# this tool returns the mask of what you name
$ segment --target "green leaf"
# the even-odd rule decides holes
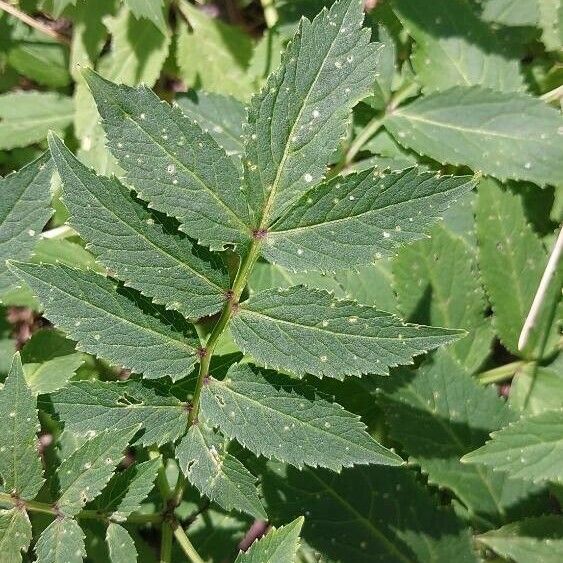
[[[344,410],[341,406],[316,396],[313,388],[272,372],[267,372],[246,364],[232,366],[223,382],[210,378],[202,393],[201,413],[210,425],[218,426],[223,434],[236,440],[254,453],[275,458],[299,467],[305,465],[326,467],[337,471],[355,464],[378,464],[401,465],[401,458],[375,441],[366,431],[364,425],[357,416]]]
[[[178,96],[175,101],[186,116],[197,123],[204,131],[209,133],[220,146],[224,148],[227,154],[232,157],[237,166],[241,166],[240,157],[244,150],[242,139],[243,127],[246,117],[243,104],[235,98],[205,91],[192,91],[186,95]]]
[[[159,445],[175,440],[185,432],[187,421],[187,406],[171,395],[160,394],[158,390],[137,381],[115,382],[81,381],[70,383],[68,387],[49,396],[41,406],[47,410],[50,404],[65,425],[66,429],[79,436],[92,436],[109,428],[125,428],[140,423],[145,432],[138,441],[145,445]]]
[[[3,195],[0,199],[0,295],[12,287],[14,278],[6,269],[5,263],[6,259],[28,259],[36,242],[36,236],[42,230],[52,213],[49,204],[51,198],[50,187],[53,166],[47,153],[22,168],[17,172],[0,179],[0,191]]]
[[[484,21],[494,22],[510,26],[535,26],[538,24],[539,14],[538,0],[487,0],[483,7],[483,11],[481,16]]]
[[[31,91],[29,92],[11,92],[0,95],[0,150],[12,149],[29,145],[43,140],[50,129],[61,133],[72,123],[74,110],[72,100],[65,96],[51,92],[43,92]]]
[[[77,514],[86,503],[94,499],[102,490],[110,479],[115,469],[122,459],[124,450],[135,433],[139,430],[140,425],[131,427],[106,430],[87,441],[67,458],[63,460],[57,470],[57,478],[61,493],[57,505],[62,514],[71,517]]]
[[[266,290],[256,294],[246,303],[242,304],[233,319],[231,329],[234,338],[238,345],[262,364],[301,375],[308,373],[321,377],[326,376],[342,380],[347,375],[360,375],[370,373],[387,375],[389,367],[412,362],[412,357],[425,351],[454,341],[464,334],[460,331],[402,323],[398,317],[371,307],[359,305],[354,302],[334,299],[329,293],[300,286],[296,286],[285,290]]]
[[[15,354],[4,386],[0,392],[0,418],[3,422],[0,426],[0,474],[3,480],[3,489],[9,493],[25,499],[33,499],[43,485],[43,470],[37,447],[37,433],[39,429],[39,424],[36,406],[36,400],[25,379],[19,354]]]
[[[110,149],[126,172],[128,181],[142,199],[149,201],[151,206],[180,220],[180,229],[201,242],[217,249],[228,243],[245,243],[249,237],[246,205],[241,197],[239,172],[231,160],[211,136],[182,114],[180,108],[172,108],[159,100],[153,92],[143,86],[135,89],[110,83],[90,71],[86,76],[102,117]]]
[[[480,20],[470,2],[463,0],[435,0],[430,3],[421,3],[416,0],[396,0],[393,5],[408,32],[417,43],[411,60],[418,78],[427,92],[447,89],[454,86],[471,86],[476,85],[507,92],[523,89],[523,81],[519,71],[518,56],[509,52],[489,25]]]
[[[165,35],[167,28],[163,12],[163,4],[161,0],[126,0],[126,2],[131,11],[136,18],[147,18]]]
[[[406,319],[414,322],[452,328],[463,328],[469,332],[468,336],[448,348],[449,352],[471,372],[475,371],[489,354],[493,335],[489,323],[485,318],[486,303],[479,277],[476,257],[463,240],[441,226],[432,230],[432,239],[419,241],[412,245],[402,248],[393,263],[393,272],[400,310]]]
[[[323,470],[275,468],[264,475],[263,488],[273,523],[286,522],[304,514],[306,518],[301,538],[331,561],[353,561],[357,563],[373,563],[375,554],[380,561],[392,563],[422,563],[454,561],[458,563],[476,563],[469,532],[450,511],[439,510],[429,494],[406,469],[370,466],[345,469],[340,475]]]
[[[480,448],[464,456],[461,462],[484,464],[491,467],[497,471],[507,471],[511,477],[525,479],[535,483],[545,481],[563,482],[563,410],[544,412],[538,415],[524,418],[490,435],[492,439]]]
[[[528,415],[538,414],[547,410],[558,410],[563,409],[563,372],[547,367],[539,367],[534,363],[529,363],[517,371],[511,382],[510,391],[510,403],[512,407],[523,412]]]
[[[249,472],[239,460],[227,452],[227,444],[222,437],[205,426],[205,422],[201,421],[191,426],[176,448],[176,457],[181,469],[186,476],[190,484],[194,485],[200,492],[214,501],[227,511],[234,509],[247,513],[256,518],[266,520],[267,516],[256,490],[256,477]]]
[[[188,84],[196,84],[204,89],[234,96],[240,99],[246,99],[252,92],[252,82],[246,74],[252,53],[252,41],[249,34],[216,18],[212,18],[199,8],[186,2],[181,2],[178,6],[190,25],[190,32],[185,25],[180,27],[176,56],[181,78]]]
[[[177,310],[186,316],[196,318],[212,314],[221,309],[225,300],[225,294],[229,286],[229,278],[219,259],[203,249],[192,245],[188,240],[167,232],[163,226],[154,224],[154,220],[144,207],[132,199],[127,189],[116,180],[98,176],[79,162],[59,139],[51,137],[49,141],[52,155],[63,184],[65,205],[70,213],[69,223],[89,242],[87,246],[114,275],[130,286],[168,308]]]
[[[74,268],[85,270],[88,269],[103,273],[107,270],[96,262],[95,257],[80,244],[71,240],[66,239],[48,238],[41,238],[36,242],[31,259],[32,262],[42,264],[57,264],[61,263]]]
[[[134,542],[127,530],[120,525],[115,523],[110,523],[108,526],[106,536],[106,541],[109,549],[110,559],[113,563],[136,563],[138,555]]]
[[[458,197],[472,189],[474,182],[468,177],[438,177],[431,173],[418,174],[416,167],[381,177],[373,169],[342,177],[337,177],[309,191],[278,220],[269,231],[264,246],[264,256],[271,261],[293,270],[331,270],[369,263],[378,258],[395,254],[398,247],[414,240],[424,237],[429,228],[440,218],[440,214]]]
[[[245,161],[245,173],[249,200],[255,228],[266,228],[291,204],[322,178],[327,162],[337,148],[346,130],[351,108],[370,91],[377,64],[379,45],[369,43],[370,31],[361,28],[363,17],[362,3],[357,0],[343,0],[333,4],[330,11],[323,10],[312,22],[303,18],[295,37],[283,55],[281,68],[270,76],[261,93],[253,98],[249,107]]]
[[[84,364],[86,355],[75,351],[74,343],[68,340],[58,331],[48,329],[35,332],[25,345],[21,353],[24,372],[27,383],[34,395],[51,393],[65,386],[79,368]]]
[[[85,536],[82,530],[76,521],[70,518],[57,518],[44,530],[39,538],[35,547],[35,551],[37,556],[37,563],[81,563],[86,556],[84,540]]]
[[[477,466],[461,464],[459,460],[463,455],[482,445],[491,431],[498,430],[517,417],[499,397],[495,389],[482,387],[446,352],[439,352],[430,358],[414,373],[404,370],[381,382],[385,407],[392,438],[402,444],[410,455],[409,462],[418,465],[429,478],[429,482],[454,492],[480,526],[493,527],[509,520],[529,514],[533,503],[545,502],[545,497],[539,495],[540,489],[520,480],[509,479],[506,474]]]
[[[124,521],[134,512],[139,511],[142,503],[153,489],[155,480],[162,461],[160,456],[145,462],[132,464],[124,471],[114,474],[102,492],[94,501],[94,507],[101,512],[110,513],[113,521]]]
[[[462,164],[502,180],[510,178],[531,181],[539,185],[552,184],[558,185],[563,174],[563,144],[561,140],[563,121],[557,110],[526,94],[507,93],[497,92],[479,87],[464,88],[460,87],[423,97],[390,113],[384,124],[401,144],[443,163]]]
[[[38,83],[53,89],[64,88],[70,84],[71,78],[69,71],[68,50],[65,46],[55,42],[45,41],[43,37],[34,37],[29,40],[19,41],[10,51],[8,57],[9,64],[21,74]]]
[[[554,51],[560,50],[563,44],[563,5],[560,0],[538,0],[539,10],[539,23],[542,30],[542,40],[547,50]]]
[[[503,344],[512,352],[519,355],[518,340],[523,324],[528,313],[547,261],[546,253],[542,243],[527,222],[520,198],[491,180],[480,182],[476,211],[476,226],[479,245],[479,263],[483,282],[494,312],[493,323]],[[532,338],[524,355],[533,355],[534,343]]]
[[[271,528],[266,535],[254,542],[246,552],[240,552],[235,563],[291,563],[295,560],[299,546],[299,536],[304,520],[302,516],[290,523],[276,529],[275,527]]]
[[[188,326],[179,324],[177,320],[154,309],[152,314],[145,313],[136,305],[143,303],[129,290],[120,290],[108,279],[96,273],[72,269],[62,265],[58,266],[12,263],[10,269],[30,286],[44,306],[44,315],[77,342],[77,349],[100,356],[120,366],[128,368],[149,378],[169,376],[174,380],[187,376],[196,361],[196,341],[194,336],[187,337],[180,331]]]
[[[32,530],[29,518],[25,510],[18,508],[13,508],[9,510],[0,510],[0,551],[3,563],[20,563],[22,560],[22,551],[27,553],[32,537]]]
[[[511,523],[499,529],[477,536],[478,541],[494,551],[501,556],[517,563],[534,563],[540,561],[544,563],[558,563],[563,557],[563,517],[559,515],[547,515]]]
[[[369,104],[376,109],[384,109],[390,101],[393,88],[393,82],[396,72],[396,62],[397,56],[395,44],[391,35],[384,25],[378,25],[377,30],[378,39],[383,45],[381,51],[373,88],[373,95],[369,100]]]
[[[53,14],[56,18],[60,17],[65,9],[70,5],[76,6],[77,0],[53,0]]]

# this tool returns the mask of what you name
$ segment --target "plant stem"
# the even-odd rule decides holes
[[[544,94],[540,97],[542,101],[546,102],[547,103],[551,103],[557,101],[563,97],[563,85],[562,85]]]
[[[273,0],[261,0],[265,20],[267,25],[270,29],[275,26],[278,20],[278,15]]]
[[[179,525],[175,525],[173,531],[175,538],[189,560],[193,563],[204,563],[204,561],[199,555],[190,541],[182,527]]]
[[[161,542],[160,563],[171,563],[172,559],[172,546],[173,532],[172,527],[170,522],[166,521],[162,524],[161,533]]]
[[[193,424],[197,419],[202,389],[206,378],[209,374],[209,368],[213,353],[218,341],[226,328],[234,312],[238,306],[239,299],[246,285],[251,272],[259,256],[260,248],[260,241],[255,238],[252,242],[246,255],[242,261],[223,309],[220,317],[213,329],[202,352],[203,355],[200,362],[200,367],[188,420],[189,425]]]
[[[70,39],[41,22],[36,20],[30,16],[4,0],[0,0],[0,9],[19,19],[23,22],[44,34],[49,36],[57,41],[66,45],[70,45]]]
[[[520,369],[526,365],[526,361],[517,361],[483,372],[477,375],[479,383],[484,384],[497,383],[511,378],[519,368]]]
[[[384,116],[380,115],[374,117],[355,139],[347,151],[344,161],[344,167],[349,165],[354,159],[357,154],[369,139],[371,139],[380,128],[383,123]]]

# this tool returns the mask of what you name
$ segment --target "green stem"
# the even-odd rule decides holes
[[[190,541],[182,527],[179,525],[175,525],[173,532],[176,539],[178,543],[191,563],[204,563],[204,561],[199,555]]]
[[[478,381],[483,384],[497,383],[509,379],[514,375],[516,371],[527,365],[525,361],[517,361],[483,372],[477,375]]]
[[[172,528],[171,523],[167,521],[163,523],[161,530],[161,542],[160,563],[171,563],[172,559],[172,546],[173,532]]]
[[[375,134],[381,127],[385,116],[379,115],[371,120],[355,139],[350,146],[346,154],[344,161],[344,167],[345,167],[352,163],[356,155],[363,147]]]
[[[261,0],[265,20],[267,25],[270,29],[275,26],[278,20],[278,15],[273,0]]]

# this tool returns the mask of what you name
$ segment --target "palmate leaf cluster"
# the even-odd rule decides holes
[[[24,167],[0,180],[0,298],[5,305],[27,305],[55,327],[38,330],[17,355],[7,327],[0,325],[3,384],[0,393],[0,552],[10,561],[66,562],[159,560],[166,561],[474,561],[498,557],[519,562],[559,559],[563,526],[552,499],[562,499],[563,405],[560,320],[561,271],[557,270],[525,348],[518,340],[553,243],[562,208],[563,121],[545,85],[555,80],[546,69],[558,45],[563,11],[539,0],[528,10],[515,0],[489,0],[483,3],[395,0],[364,14],[363,1],[272,3],[264,8],[269,27],[260,41],[187,2],[56,0],[49,9],[74,21],[70,70],[61,67],[58,92],[0,93],[0,150],[48,141],[44,153],[30,146]],[[10,43],[8,64],[42,84],[36,59]],[[518,42],[541,47],[543,68],[522,72]],[[170,101],[162,77],[175,73],[195,89]],[[244,537],[254,520],[269,522],[264,536],[246,549]],[[490,382],[508,381],[504,399]],[[58,228],[40,236],[49,221]],[[547,15],[557,12],[557,31]]]

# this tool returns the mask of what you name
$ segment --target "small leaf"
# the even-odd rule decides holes
[[[176,398],[168,394],[162,394],[140,381],[113,382],[89,381],[71,382],[68,387],[50,395],[43,406],[47,411],[50,405],[65,424],[66,429],[79,436],[92,436],[109,428],[121,429],[140,424],[145,431],[139,440],[144,445],[159,445],[175,440],[186,432],[187,414],[186,406]]]
[[[188,317],[196,318],[212,314],[221,309],[229,283],[229,278],[219,259],[203,249],[192,245],[187,238],[168,233],[162,226],[154,224],[154,220],[144,207],[132,199],[127,189],[116,180],[98,176],[79,162],[58,138],[53,137],[48,140],[52,154],[64,187],[64,202],[71,215],[69,222],[89,244],[87,248],[93,251],[101,262],[127,285],[138,290],[158,304],[177,310]]]
[[[524,418],[490,435],[492,439],[480,448],[464,456],[461,462],[485,464],[497,471],[507,471],[511,477],[529,480],[535,483],[545,481],[563,482],[563,410],[547,411],[538,415]]]
[[[540,100],[526,94],[504,93],[478,87],[466,88],[459,87],[420,98],[391,112],[385,120],[385,125],[401,144],[443,163],[462,164],[502,180],[511,179],[527,180],[542,186],[546,184],[558,185],[563,174],[563,144],[561,140],[563,120],[557,111]]]
[[[0,474],[3,480],[3,489],[10,494],[29,500],[34,498],[43,485],[43,470],[37,447],[37,432],[40,430],[35,398],[25,379],[19,354],[15,354],[4,386],[0,391],[0,418],[2,422],[0,426]]]
[[[29,258],[37,240],[36,236],[41,232],[52,213],[49,204],[51,198],[50,185],[53,168],[49,155],[46,153],[21,169],[17,172],[0,179],[0,191],[2,195],[0,199],[0,294],[11,288],[15,278],[6,270],[5,260],[14,259],[25,260]]]
[[[161,457],[156,457],[143,463],[134,463],[124,471],[114,474],[100,495],[94,500],[94,508],[103,513],[110,513],[113,521],[124,521],[134,512],[139,511],[142,503],[153,489],[155,480],[162,463]]]
[[[82,530],[76,521],[70,518],[56,518],[42,533],[37,542],[35,549],[37,557],[37,563],[81,563],[86,556],[86,551],[84,542],[85,536]]]
[[[27,553],[32,537],[32,530],[29,518],[25,510],[18,508],[13,508],[9,510],[0,510],[0,551],[3,563],[20,563],[22,560],[22,551]]]
[[[71,517],[77,514],[85,504],[95,498],[102,490],[110,479],[115,469],[122,459],[124,450],[134,434],[139,430],[139,426],[108,430],[101,433],[87,441],[67,458],[63,460],[57,470],[58,483],[61,493],[57,505],[62,514]]]
[[[271,528],[266,535],[254,542],[246,552],[240,552],[236,559],[235,563],[292,563],[295,559],[299,545],[299,536],[304,520],[302,516],[292,522],[284,526],[277,528]]]
[[[119,291],[116,285],[100,274],[77,270],[61,265],[56,266],[12,263],[10,269],[30,286],[44,306],[44,315],[77,342],[77,349],[101,356],[118,365],[128,368],[149,378],[169,376],[174,380],[187,376],[196,361],[197,342],[194,335],[188,338],[180,331],[188,325],[172,326],[163,323],[159,312],[154,308],[155,316],[143,312],[137,305],[143,303],[129,290]]]
[[[294,205],[269,229],[264,249],[264,256],[269,260],[293,270],[334,270],[369,263],[383,256],[394,255],[398,247],[423,237],[456,198],[471,190],[474,184],[469,177],[438,177],[431,173],[418,174],[415,167],[401,172],[380,177],[372,170],[335,178],[309,191]]]
[[[401,465],[401,458],[375,441],[365,430],[365,426],[357,416],[344,410],[341,406],[316,396],[312,388],[298,382],[292,382],[288,377],[261,370],[247,364],[232,366],[223,382],[211,378],[202,392],[201,412],[209,424],[219,427],[222,433],[236,440],[254,453],[275,458],[299,467],[305,465],[326,467],[337,471],[355,464],[378,464]]]
[[[181,468],[190,483],[196,487],[200,492],[214,501],[227,511],[234,509],[247,513],[259,519],[268,519],[256,490],[256,477],[249,472],[240,461],[226,451],[226,444],[224,439],[205,426],[204,422],[200,420],[197,424],[192,425],[185,436],[181,440],[176,448],[176,457]]]
[[[52,92],[28,91],[30,92],[11,92],[0,95],[0,150],[12,149],[29,145],[45,139],[49,130],[61,132],[72,123],[74,110],[72,100],[66,96]]]
[[[538,414],[547,410],[558,410],[563,409],[563,372],[556,367],[542,367],[531,361],[517,371],[511,382],[510,391],[510,403],[512,407],[528,415]]]
[[[165,35],[167,28],[163,12],[163,4],[161,0],[126,0],[126,2],[134,16],[137,18],[147,18]]]
[[[563,7],[560,0],[538,0],[539,14],[539,23],[542,30],[542,40],[547,50],[552,51],[559,51],[563,45]]]
[[[109,549],[110,559],[112,563],[136,563],[138,557],[136,548],[133,540],[125,528],[118,524],[114,523],[110,523],[108,526],[106,536],[106,541]]]
[[[245,175],[254,228],[267,228],[282,212],[322,178],[328,160],[336,150],[346,129],[350,111],[357,102],[369,93],[377,63],[380,45],[370,44],[370,30],[361,29],[363,18],[363,4],[356,0],[344,0],[333,4],[330,10],[324,10],[312,21],[302,18],[298,31],[283,56],[280,68],[270,76],[260,94],[251,100],[248,117],[249,124],[246,130]]]
[[[559,563],[563,557],[563,517],[559,515],[546,515],[534,518],[530,518],[508,524],[497,530],[490,531],[477,536],[478,541],[494,551],[499,555],[516,563],[532,563],[540,561],[544,563]]]
[[[236,342],[243,350],[265,365],[303,375],[310,373],[319,377],[326,376],[342,380],[347,375],[360,375],[370,373],[387,375],[389,367],[412,362],[412,357],[425,351],[454,341],[465,334],[461,331],[401,323],[400,319],[392,314],[348,301],[333,299],[329,293],[296,285],[286,290],[266,290],[253,295],[249,301],[241,305],[231,324],[231,331]]]
[[[115,85],[92,72],[87,72],[85,76],[98,106],[108,140],[110,150],[126,173],[128,184],[152,207],[177,218],[181,222],[180,229],[205,244],[217,249],[229,243],[243,243],[248,241],[250,234],[247,224],[247,207],[240,193],[241,179],[237,168],[212,137],[191,120],[183,115],[180,109],[171,107],[157,98],[152,91],[144,87],[133,88]]]

